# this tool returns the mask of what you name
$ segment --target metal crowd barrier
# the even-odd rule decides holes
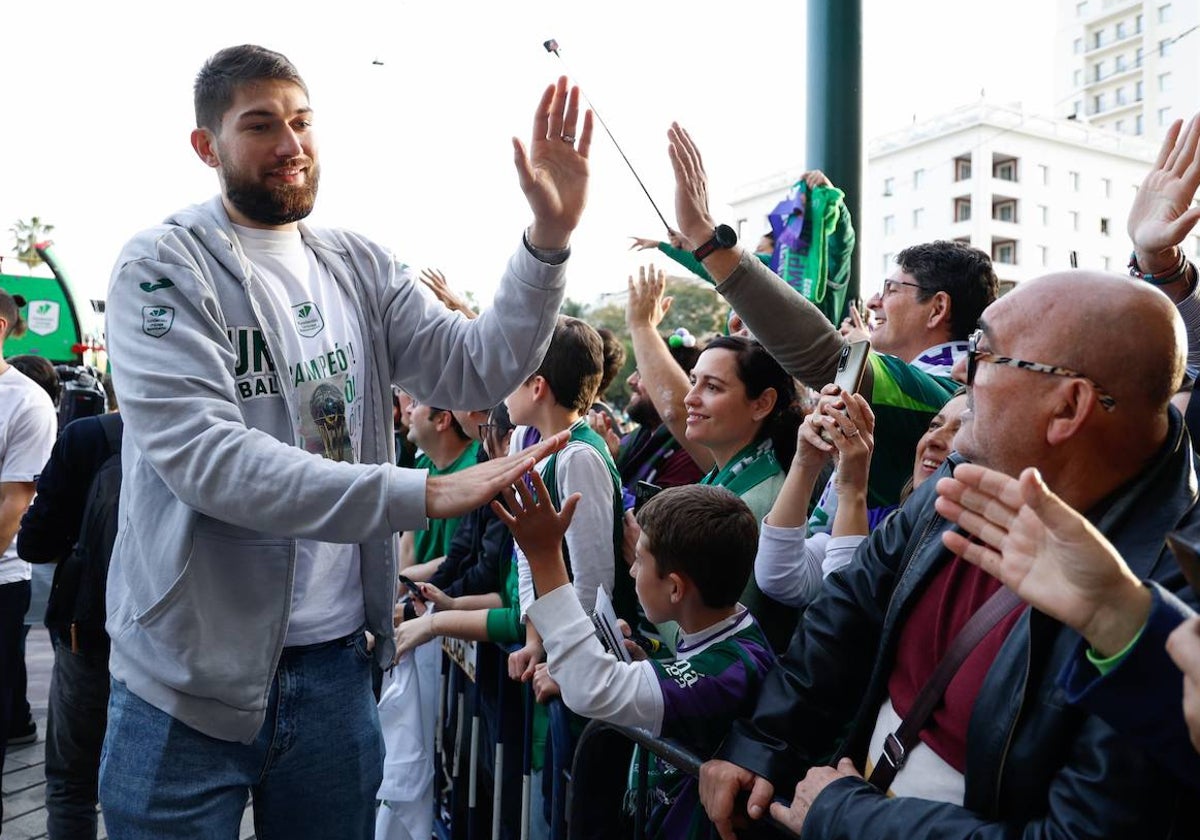
[[[507,678],[506,657],[518,647],[444,639],[436,744],[437,783],[435,832],[441,840],[527,840],[531,821],[534,700],[531,686],[516,684]],[[607,840],[627,836],[643,840],[647,815],[647,762],[640,762],[634,797],[632,834],[623,813],[630,762],[635,743],[695,778],[703,759],[676,743],[639,730],[591,720],[576,738],[569,709],[557,698],[548,703],[547,759],[543,772],[550,775],[550,840]],[[766,815],[754,829],[754,838],[795,838],[799,836]],[[489,767],[492,784],[489,798],[484,774]],[[514,797],[512,786],[517,784],[519,779],[519,796]],[[514,704],[520,704],[519,716],[514,714]]]

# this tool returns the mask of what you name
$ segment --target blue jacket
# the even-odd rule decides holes
[[[1060,679],[1070,702],[1078,704],[1145,748],[1148,753],[1174,772],[1179,779],[1195,788],[1200,788],[1200,755],[1192,745],[1182,710],[1182,674],[1166,652],[1165,645],[1170,633],[1194,613],[1187,605],[1155,583],[1149,583],[1153,598],[1152,611],[1142,635],[1126,657],[1112,671],[1101,677],[1097,669],[1086,658],[1087,643],[1081,639]]]
[[[969,724],[964,806],[911,798],[888,798],[861,779],[847,778],[833,782],[814,800],[802,837],[913,840],[924,838],[1056,838],[1061,837],[1148,838],[1195,837],[1194,820],[1181,829],[1182,787],[1160,764],[1098,717],[1070,703],[1056,678],[1075,653],[1078,635],[1048,617],[1027,607],[1001,648],[981,687]],[[847,755],[863,768],[877,712],[884,699],[905,618],[933,576],[951,559],[939,537],[952,526],[934,512],[935,481],[930,480],[868,538],[850,565],[830,576],[778,666],[768,675],[752,720],[739,722],[717,755],[771,779],[778,794],[789,794],[808,768]],[[1164,535],[1171,529],[1200,534],[1200,518],[1191,446],[1178,413],[1171,409],[1168,440],[1144,472],[1088,515],[1114,544],[1139,577],[1160,581],[1169,591],[1187,590],[1178,566],[1164,548]],[[940,476],[961,460],[953,455]]]

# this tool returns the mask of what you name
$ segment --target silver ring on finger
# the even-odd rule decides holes
[[[575,143],[576,137],[571,134],[561,134],[561,140],[566,143],[571,144]]]
[[[843,436],[850,438],[857,436],[861,433],[859,431],[856,427],[852,432],[847,432],[843,429],[842,432]]]

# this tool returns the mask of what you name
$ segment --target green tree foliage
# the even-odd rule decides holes
[[[18,220],[9,229],[13,237],[13,246],[12,250],[20,261],[31,271],[42,262],[35,248],[37,243],[45,240],[54,228],[54,226],[43,223],[39,216],[34,216],[28,221]]]

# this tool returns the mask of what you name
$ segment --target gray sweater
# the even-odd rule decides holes
[[[277,376],[271,360],[281,358],[280,329],[263,302],[263,291],[217,196],[133,237],[116,262],[107,300],[107,339],[125,424],[120,522],[107,589],[112,674],[138,696],[199,731],[224,740],[251,742],[263,722],[271,682],[290,618],[297,538],[360,544],[365,614],[380,663],[391,662],[397,531],[425,528],[425,472],[394,467],[391,383],[432,404],[475,410],[496,404],[536,369],[547,348],[565,283],[565,266],[542,263],[522,246],[510,260],[492,307],[472,322],[420,294],[414,274],[385,249],[354,233],[301,226],[301,235],[345,292],[361,326],[366,352],[361,464],[334,462],[296,448],[293,421],[295,394],[286,370]]]

